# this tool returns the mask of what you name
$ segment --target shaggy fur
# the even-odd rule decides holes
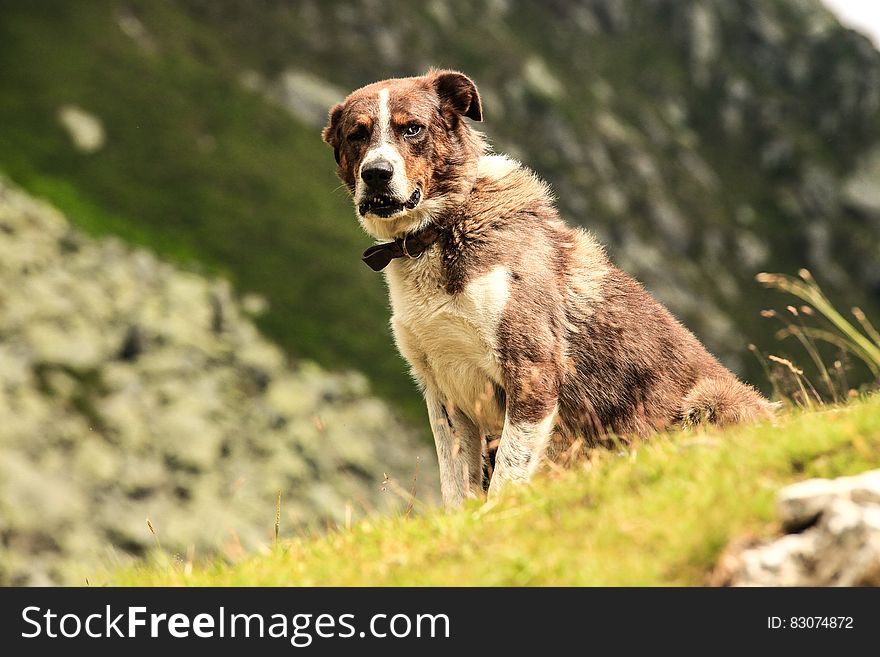
[[[387,240],[415,234],[431,223],[438,227],[439,238],[417,259],[394,259],[385,271],[393,312],[391,323],[395,340],[425,395],[440,464],[443,498],[450,507],[483,491],[487,436],[497,446],[488,490],[491,498],[509,481],[527,481],[553,438],[552,457],[577,438],[596,445],[609,433],[640,436],[678,425],[705,422],[724,424],[770,417],[773,405],[727,370],[637,282],[612,265],[592,235],[561,222],[547,186],[525,167],[506,157],[487,154],[484,138],[463,119],[482,120],[482,107],[475,84],[466,76],[452,71],[433,71],[421,77],[382,81],[358,90],[332,109],[323,138],[335,149],[339,175],[353,195],[361,224],[374,237]],[[394,171],[386,186],[369,186],[371,167],[389,165]]]

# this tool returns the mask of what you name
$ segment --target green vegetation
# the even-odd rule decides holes
[[[548,473],[527,489],[516,491],[496,505],[482,506],[476,502],[452,515],[433,509],[417,517],[374,518],[322,536],[303,536],[280,544],[276,549],[232,563],[214,561],[180,566],[162,552],[155,555],[153,565],[111,573],[91,582],[124,585],[693,585],[706,583],[720,552],[731,540],[747,536],[768,537],[779,531],[774,512],[774,495],[782,485],[810,477],[834,477],[876,468],[880,460],[880,398],[876,395],[846,406],[826,407],[817,411],[788,411],[775,426],[745,426],[727,430],[666,435],[618,453],[598,451],[576,471]],[[266,507],[267,526],[271,524],[272,508]]]
[[[826,401],[837,403],[857,392],[849,386],[848,376],[853,370],[851,360],[869,372],[869,383],[863,386],[876,388],[880,380],[880,334],[860,306],[850,308],[858,327],[837,310],[825,295],[808,270],[802,268],[798,273],[799,278],[774,273],[760,273],[755,278],[764,285],[791,295],[791,301],[806,304],[799,307],[788,305],[785,312],[764,309],[761,316],[779,319],[784,327],[775,334],[778,339],[794,338],[802,347],[816,373],[816,385],[804,374],[804,370],[789,360],[770,354],[767,359],[775,368],[765,367],[768,380],[772,383],[775,397],[789,399],[802,407],[811,408]],[[753,344],[749,347],[764,363],[764,357]]]

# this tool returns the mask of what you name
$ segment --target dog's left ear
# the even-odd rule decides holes
[[[480,97],[475,84],[470,78],[461,73],[453,71],[435,71],[430,74],[441,102],[446,102],[459,114],[477,121],[482,121],[482,109]]]
[[[329,110],[328,117],[328,125],[323,129],[322,136],[324,141],[333,147],[335,159],[338,165],[340,162],[338,133],[338,127],[343,111],[344,106],[343,103],[338,103]]]

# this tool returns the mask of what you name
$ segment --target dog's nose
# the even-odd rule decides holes
[[[371,187],[376,187],[385,185],[391,180],[394,171],[391,163],[386,160],[377,160],[364,167],[361,172],[361,177],[366,184]]]

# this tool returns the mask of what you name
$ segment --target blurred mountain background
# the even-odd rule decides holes
[[[566,221],[592,229],[617,264],[644,283],[731,368],[765,390],[768,383],[746,345],[779,352],[773,326],[758,313],[780,299],[754,282],[756,272],[810,269],[840,308],[858,304],[876,316],[880,292],[880,54],[866,37],[843,27],[818,0],[591,0],[532,3],[514,0],[403,2],[354,1],[102,0],[87,2],[4,0],[0,8],[0,170],[6,202],[0,236],[25,265],[0,264],[0,380],[8,400],[0,410],[0,549],[0,581],[22,581],[21,553],[89,553],[96,546],[53,529],[103,503],[101,540],[131,553],[143,552],[153,539],[144,531],[120,539],[111,525],[142,513],[120,505],[162,498],[167,512],[202,513],[188,502],[218,464],[249,461],[234,441],[256,441],[272,474],[248,504],[264,503],[270,529],[276,487],[299,500],[333,472],[364,475],[334,497],[298,508],[294,524],[340,514],[347,495],[376,496],[385,468],[405,478],[428,434],[422,405],[391,340],[383,280],[359,261],[370,239],[360,231],[320,133],[328,107],[355,88],[381,78],[419,74],[432,66],[461,69],[475,79],[484,100],[485,130],[496,150],[516,156],[551,183]],[[10,484],[18,472],[33,470],[34,482],[70,467],[63,450],[96,449],[117,459],[136,443],[164,470],[150,486],[117,490],[134,472],[117,462],[102,475],[72,469],[70,489],[90,485],[66,520],[21,528],[43,484]],[[281,464],[280,451],[296,450],[307,422],[319,430],[336,399],[356,406],[326,442],[369,446],[370,459],[340,455],[303,473],[302,464]],[[145,318],[144,301],[114,301],[129,288],[114,287],[116,263],[132,286],[159,269],[199,290],[189,302],[155,282],[153,301],[167,310]],[[169,391],[155,392],[148,359],[183,340],[185,349],[165,353]],[[312,400],[310,386],[332,390],[297,409],[276,408],[283,394]],[[220,384],[195,385],[208,363],[224,368]],[[44,313],[47,329],[36,329],[26,305],[56,304]],[[229,417],[252,412],[256,400],[270,410],[249,425]],[[243,345],[259,343],[270,361],[254,364]],[[176,543],[206,545],[216,538],[182,532]],[[238,317],[250,328],[216,327],[217,314]],[[153,418],[170,404],[180,421],[156,425]],[[52,230],[21,228],[47,211]],[[15,186],[58,207],[65,219],[21,193]],[[112,412],[138,407],[141,419],[119,420]],[[181,490],[169,481],[178,465],[189,479]],[[238,517],[254,536],[254,505]],[[201,340],[224,342],[217,352],[202,353]],[[132,386],[168,400],[150,405]],[[42,581],[64,580],[50,564]],[[55,493],[46,488],[42,507],[51,508]],[[40,406],[40,425],[25,421]],[[188,442],[197,456],[175,453]]]

